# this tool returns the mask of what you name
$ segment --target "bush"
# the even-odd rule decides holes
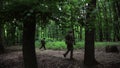
[[[58,41],[54,42],[49,42],[46,44],[46,48],[51,49],[65,49],[66,47],[66,46],[65,42],[61,41]]]
[[[46,48],[49,49],[57,50],[66,49],[66,46],[65,41],[52,41],[54,40],[50,41],[52,39],[47,39],[46,44]],[[104,47],[108,45],[118,45],[120,43],[114,42],[95,42],[95,47]],[[79,49],[84,48],[84,42],[76,42],[76,45],[74,45],[74,49]],[[40,47],[40,41],[38,40],[36,40],[35,44],[37,48]]]
[[[66,45],[64,41],[57,41],[51,42],[53,41],[47,41],[46,44],[46,48],[49,49],[59,50],[66,49]],[[80,42],[76,43],[76,45],[74,45],[74,49],[77,49],[84,48],[84,42]],[[40,47],[40,42],[38,40],[34,43],[36,43],[36,47]]]

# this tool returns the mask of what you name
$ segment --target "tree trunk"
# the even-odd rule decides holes
[[[3,21],[2,23],[2,18],[0,18],[0,54],[3,53],[4,53],[4,49],[3,42],[2,31],[2,27]],[[1,9],[3,8],[3,0],[0,0],[0,11],[1,13]]]
[[[36,19],[34,14],[32,15],[31,13],[31,16],[27,17],[24,21],[23,27],[24,25],[23,34],[23,51],[24,65],[25,68],[37,68],[36,54],[35,51],[35,33],[36,23]]]
[[[96,28],[98,28],[98,34],[100,43],[101,42],[103,41],[103,29],[102,24],[103,24],[101,20],[102,20],[102,17],[100,16],[101,10],[99,8],[98,12],[99,11],[97,16],[98,18],[98,24]],[[98,5],[98,7],[99,7],[99,6]]]
[[[96,0],[91,0],[91,1],[88,5],[87,16],[86,17],[87,21],[86,22],[85,35],[85,49],[84,62],[85,65],[93,65],[97,64],[97,61],[95,59],[95,54],[94,51],[95,53],[94,48],[94,37],[95,33],[94,22],[93,22],[95,17],[92,15],[92,17],[90,17],[93,10],[95,9],[96,5]]]
[[[120,26],[119,22],[120,14],[120,7],[118,6],[120,6],[118,1],[116,0],[113,2],[114,17],[114,21],[116,22],[113,23],[114,29],[114,41],[120,41],[120,31],[119,30]],[[116,8],[115,9],[115,7],[116,7]]]
[[[16,41],[15,38],[16,40],[16,34],[15,36],[16,29],[16,25],[14,24],[10,24],[14,26],[11,27],[11,40],[12,40],[11,44],[14,45],[15,45]]]
[[[2,24],[0,22],[0,54],[3,53],[4,53],[4,48],[3,44],[2,31]]]
[[[99,31],[99,38],[100,36],[99,41],[102,42],[103,40],[103,35],[102,28],[100,28]]]
[[[95,53],[94,48],[94,29],[90,30],[86,28],[85,31],[85,49],[84,62],[85,65],[94,65],[96,62],[95,58],[95,54],[94,51]]]
[[[79,36],[81,42],[82,40],[82,26],[80,26],[80,33]]]

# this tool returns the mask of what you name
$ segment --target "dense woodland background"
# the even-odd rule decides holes
[[[104,44],[109,45],[114,45],[115,43],[120,41],[120,1],[118,0],[0,0],[0,53],[4,53],[5,52],[5,48],[9,46],[18,45],[22,46],[25,68],[37,68],[37,66],[35,48],[40,46],[40,41],[42,38],[46,38],[47,45],[46,43],[46,45],[48,49],[65,49],[65,47],[64,38],[67,33],[69,30],[73,30],[75,39],[75,49],[84,48],[85,46],[85,52],[84,59],[85,57],[84,63],[87,65],[93,65],[97,63],[94,56],[94,46],[97,45],[103,46]]]

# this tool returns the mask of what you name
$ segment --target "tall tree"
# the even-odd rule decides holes
[[[97,63],[95,57],[94,44],[94,39],[95,31],[94,24],[94,20],[95,16],[94,16],[93,12],[96,6],[96,0],[90,0],[89,4],[88,2],[87,11],[86,21],[87,19],[86,23],[85,32],[85,49],[84,62],[85,65],[93,65]]]
[[[25,68],[37,68],[37,64],[35,50],[35,35],[36,21],[36,15],[35,15],[33,10],[31,10],[30,13],[27,13],[27,16],[24,20],[24,22],[23,27],[24,25],[23,32],[23,50],[24,64]]]
[[[3,40],[2,36],[2,32],[3,30],[2,29],[2,25],[0,20],[0,54],[4,52]]]
[[[113,22],[114,30],[114,41],[120,41],[120,30],[119,32],[120,26],[120,19],[119,21],[120,17],[120,2],[118,0],[114,0],[113,3],[114,16],[114,24]]]
[[[0,54],[4,52],[3,40],[2,35],[2,28],[3,24],[2,19],[2,15],[0,18]],[[3,2],[4,1],[0,0],[0,16],[2,14]]]

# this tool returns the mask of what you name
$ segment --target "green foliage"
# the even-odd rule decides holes
[[[53,41],[57,41],[64,40],[64,36],[68,33],[66,32],[71,29],[74,30],[75,37],[77,42],[81,41],[79,40],[83,41],[85,36],[85,30],[81,30],[80,32],[80,28],[85,29],[85,27],[89,28],[90,31],[92,27],[96,29],[95,37],[95,41],[115,41],[119,41],[120,37],[120,33],[119,29],[120,25],[119,23],[120,21],[119,6],[119,2],[118,0],[112,1],[98,0],[96,4],[96,8],[93,9],[93,11],[87,11],[89,6],[91,9],[94,6],[90,6],[88,4],[91,0],[51,0],[1,0],[0,3],[0,23],[4,23],[5,24],[4,30],[6,35],[5,36],[13,35],[12,32],[8,32],[13,29],[12,28],[8,28],[11,26],[9,25],[7,25],[7,23],[11,23],[11,25],[14,25],[10,27],[13,27],[15,26],[16,30],[16,37],[17,36],[17,34],[21,34],[21,35],[18,35],[21,39],[22,39],[22,26],[23,20],[24,19],[28,16],[26,15],[32,15],[31,11],[35,11],[37,23],[37,28],[36,26],[37,32],[36,30],[37,36],[35,37],[39,39],[44,37],[48,38],[46,39],[50,46],[53,47],[53,45],[56,49],[58,46],[58,49],[61,48],[61,49],[66,47],[62,46],[66,44],[60,43],[52,43]],[[76,44],[75,48],[80,48],[84,47],[83,44],[84,43],[76,43]],[[89,19],[86,19],[86,17],[87,13],[91,13]],[[57,44],[61,45],[62,47],[63,48],[59,47]],[[15,18],[16,22],[13,22]],[[79,44],[83,46],[81,46],[79,47]],[[5,38],[9,40],[11,39]],[[88,22],[88,24],[85,23]],[[82,38],[79,37],[82,36]],[[39,44],[39,42],[36,43]],[[8,33],[9,35],[6,34]],[[49,45],[48,47],[50,48]],[[89,24],[90,23],[92,24]],[[100,39],[101,37],[101,40]],[[98,45],[99,47],[99,44]]]
[[[115,45],[119,45],[120,43],[120,42],[95,42],[95,46],[98,47],[104,47],[110,45],[110,46]]]
[[[46,45],[47,48],[50,49],[65,49],[66,47],[65,42],[55,41],[57,42],[48,42]]]
[[[56,41],[50,42],[48,41],[46,45],[46,48],[49,49],[58,50],[62,50],[66,49],[66,45],[64,41]],[[110,45],[110,46],[115,45],[119,45],[120,43],[120,42],[95,42],[95,46],[96,48],[99,47],[104,47]],[[83,50],[84,46],[84,42],[77,42],[75,46],[74,44],[74,49],[76,50],[77,49],[81,49],[82,48]],[[36,46],[38,49],[41,45],[39,41],[36,41]]]
[[[84,48],[84,42],[77,42],[74,46],[75,49],[79,49]]]

